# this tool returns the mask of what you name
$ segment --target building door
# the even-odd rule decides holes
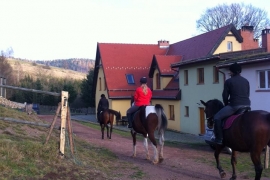
[[[204,108],[200,107],[199,106],[199,110],[200,122],[200,134],[205,134],[205,117]]]

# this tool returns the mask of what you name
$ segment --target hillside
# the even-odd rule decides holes
[[[60,59],[58,60],[42,61],[41,60],[33,61],[39,64],[43,64],[45,65],[57,67],[61,68],[68,69],[84,73],[88,73],[90,69],[94,67],[95,61],[90,59],[70,58],[72,59]]]
[[[39,77],[48,77],[65,78],[79,80],[86,78],[87,73],[84,73],[68,69],[65,69],[36,63],[32,61],[20,60],[11,58],[7,58],[9,63],[12,67],[15,75],[16,75],[18,81],[26,75],[30,75],[31,76],[35,79]]]

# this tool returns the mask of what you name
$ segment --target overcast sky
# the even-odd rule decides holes
[[[0,33],[0,50],[5,50],[11,46],[14,51],[14,57],[35,60],[47,60],[73,58],[86,58],[95,59],[97,42],[110,43],[156,44],[158,40],[167,40],[173,43],[186,39],[199,34],[196,30],[196,22],[207,8],[213,7],[223,3],[239,3],[243,2],[268,11],[268,17],[270,17],[270,0],[226,0],[222,1],[210,0],[190,0],[186,1],[174,0],[3,0],[1,3],[0,20],[1,24]]]

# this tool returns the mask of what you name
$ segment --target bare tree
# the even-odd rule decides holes
[[[254,27],[254,38],[258,39],[261,35],[261,31],[265,28],[270,25],[270,20],[269,20],[267,12],[265,10],[255,7],[250,4],[248,5],[236,3],[233,3],[229,5],[225,4],[221,4],[216,6],[212,8],[207,8],[205,12],[201,15],[200,19],[196,21],[197,27],[197,29],[202,30],[200,31],[206,32],[214,30],[230,24],[233,23],[236,28],[237,29],[241,29],[241,27],[245,25],[252,26]]]

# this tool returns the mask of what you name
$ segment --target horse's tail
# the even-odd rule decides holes
[[[270,113],[268,113],[266,118],[267,118],[268,123],[268,127],[270,127]],[[267,145],[270,147],[270,140],[269,141]],[[270,139],[270,137],[268,138]]]
[[[158,121],[158,134],[162,133],[163,134],[167,128],[168,121],[166,115],[165,115],[163,107],[159,104],[156,104],[155,107],[156,113],[157,111]]]

